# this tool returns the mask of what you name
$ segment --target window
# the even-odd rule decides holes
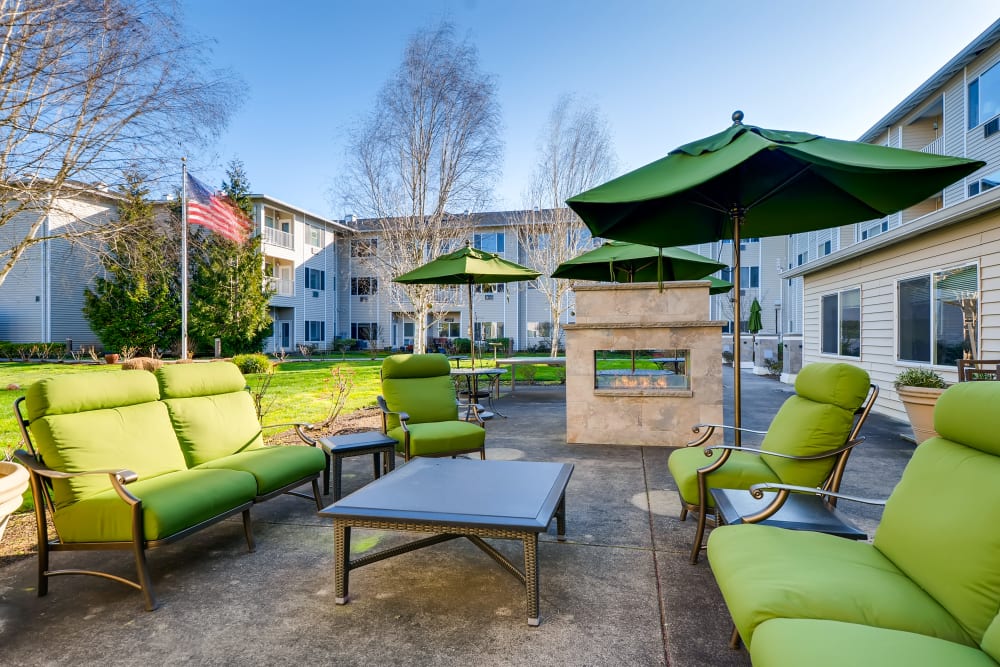
[[[829,240],[817,246],[817,253],[819,257],[825,256],[830,254],[832,250],[832,244]]]
[[[871,238],[887,231],[888,231],[889,226],[888,219],[877,221],[873,224],[861,230],[861,240],[865,240]]]
[[[741,288],[759,288],[759,267],[755,266],[749,267],[741,267],[741,271],[740,275],[741,281]]]
[[[720,270],[720,278],[725,281],[732,282],[732,270],[730,267],[726,267]]]
[[[488,234],[475,234],[473,242],[474,246],[479,249],[487,252],[500,253],[504,253],[505,241],[505,233],[490,233]]]
[[[371,277],[360,277],[358,278],[351,278],[351,294],[356,296],[359,295],[373,295],[378,293],[378,282],[377,278]],[[356,339],[356,336],[351,337]]]
[[[999,64],[993,66],[977,78],[968,83],[968,128],[972,129],[982,123],[990,120],[1000,113],[1000,68]]]
[[[821,307],[821,349],[822,353],[860,358],[860,288],[856,288],[822,296]]]
[[[376,255],[378,244],[378,239],[374,238],[370,239],[351,239],[351,257],[372,257]]]
[[[325,341],[325,321],[307,321],[305,323],[305,340],[311,342],[321,342]]]
[[[378,332],[379,328],[377,323],[373,322],[366,322],[362,323],[351,323],[351,338],[362,341],[374,342],[378,340]]]
[[[476,340],[483,340],[503,337],[503,322],[475,322],[475,334]]]
[[[968,184],[968,196],[971,197],[994,188],[1000,185],[1000,171],[996,171]]]
[[[318,227],[311,225],[307,226],[306,242],[310,245],[316,247],[322,247],[324,239],[324,230]]]
[[[442,321],[439,326],[439,332],[438,337],[449,338],[456,338],[461,337],[461,328],[459,322],[449,321]]]
[[[505,285],[502,283],[484,283],[482,284],[475,284],[474,289],[475,293],[483,293],[487,294],[496,293],[501,293],[505,292]]]
[[[897,328],[898,360],[945,365],[954,365],[966,352],[978,353],[977,332],[979,292],[977,265],[967,265],[962,267],[901,280],[897,283]]]
[[[808,261],[808,252],[806,252],[797,254],[797,266],[801,266],[803,264]]]
[[[305,288],[311,290],[325,290],[325,271],[305,268]]]

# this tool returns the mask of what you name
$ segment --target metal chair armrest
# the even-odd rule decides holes
[[[50,468],[41,463],[37,458],[26,451],[20,449],[15,451],[15,457],[34,474],[51,479],[66,479],[88,475],[108,475],[112,486],[121,498],[130,504],[137,504],[141,500],[125,489],[125,485],[136,482],[139,478],[136,472],[126,469],[103,469],[87,471],[73,472],[58,471]]]
[[[396,415],[402,422],[408,421],[410,417],[407,412],[399,411],[393,411],[389,409],[383,397],[380,395],[376,397],[376,401],[383,414],[388,415]]]
[[[775,491],[781,493],[786,497],[789,492],[802,493],[840,499],[872,505],[885,506],[887,499],[876,499],[864,498],[857,496],[824,490],[820,488],[766,482],[752,485],[749,489],[749,492],[754,498],[759,499],[763,498],[763,493],[769,491]]]
[[[716,428],[721,429],[726,429],[730,431],[738,431],[742,433],[750,433],[760,435],[766,435],[766,431],[762,431],[744,428],[738,428],[729,425],[717,424],[700,423],[692,426],[692,432],[695,434],[700,434],[702,429],[708,429],[705,433],[693,441],[688,442],[683,446],[688,447],[700,446],[705,442],[713,435]]]
[[[730,450],[746,452],[760,455],[764,454],[780,458],[804,461],[821,460],[827,458],[833,457],[858,445],[865,441],[865,437],[862,436],[836,449],[812,455],[804,456],[798,456],[774,452],[757,448],[743,446],[723,445],[711,445],[704,448],[706,457],[710,456],[712,451],[717,450]]]
[[[310,436],[305,431],[318,429],[318,425],[304,422],[291,422],[289,423],[283,423],[262,425],[262,429],[286,427],[294,427],[297,435],[302,441],[311,446],[318,446],[318,440]]]

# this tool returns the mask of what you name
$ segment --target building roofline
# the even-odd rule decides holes
[[[870,142],[888,127],[898,122],[926,101],[929,96],[942,87],[953,76],[959,72],[985,50],[995,45],[1000,39],[1000,19],[998,19],[968,45],[874,125],[859,137],[859,141]]]
[[[341,231],[348,232],[354,232],[355,230],[339,221],[332,220],[308,210],[276,198],[265,194],[256,193],[249,195],[251,199],[277,205],[294,211],[337,228]]]
[[[780,279],[789,279],[803,276],[830,268],[851,259],[856,258],[923,234],[963,222],[983,214],[1000,209],[1000,187],[926,215],[862,242],[856,243],[822,258],[779,273]]]

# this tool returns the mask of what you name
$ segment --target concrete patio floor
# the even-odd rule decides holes
[[[565,395],[563,387],[518,387],[516,394],[500,400],[508,419],[493,419],[488,427],[487,458],[571,462],[576,468],[567,490],[567,541],[556,542],[554,523],[539,545],[542,626],[526,626],[524,588],[467,540],[452,541],[367,566],[352,573],[350,605],[333,605],[333,522],[317,517],[311,503],[287,496],[253,508],[257,552],[247,553],[239,520],[229,520],[170,546],[150,552],[149,560],[161,609],[147,614],[138,591],[94,577],[58,577],[51,580],[47,597],[36,597],[35,558],[0,568],[0,662],[10,665],[171,664],[187,661],[197,664],[487,665],[749,665],[747,652],[727,649],[731,624],[706,558],[693,567],[687,560],[695,523],[678,521],[679,502],[665,463],[670,448],[565,445]],[[898,436],[908,425],[873,414],[863,433],[868,437],[849,462],[843,491],[867,497],[885,497],[899,478],[913,447]],[[763,429],[793,388],[773,380],[743,373],[744,426]],[[53,566],[104,569],[130,578],[135,575],[128,552],[53,553]],[[370,457],[356,457],[345,462],[345,488],[350,491],[370,481]],[[399,534],[354,530],[355,548],[382,547],[409,539]],[[878,524],[879,510],[847,503],[841,508],[870,532]],[[517,563],[521,557],[518,543],[492,542]]]

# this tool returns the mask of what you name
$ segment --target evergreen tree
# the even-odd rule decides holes
[[[151,347],[168,348],[180,337],[180,314],[178,293],[176,252],[169,250],[176,247],[176,241],[169,227],[158,221],[142,175],[134,171],[125,173],[125,199],[119,206],[119,222],[123,231],[112,239],[102,260],[105,276],[96,278],[94,289],[86,289],[83,312],[107,351],[118,352],[124,347],[135,347],[145,355]]]
[[[260,236],[252,236],[242,243],[236,243],[218,234],[207,233],[193,262],[189,292],[189,330],[195,345],[202,349],[212,349],[216,337],[220,338],[223,354],[228,355],[260,351],[263,341],[270,333],[269,301],[273,292],[266,288]],[[223,190],[233,203],[250,218],[253,213],[249,184],[242,162],[234,159],[229,164]]]

